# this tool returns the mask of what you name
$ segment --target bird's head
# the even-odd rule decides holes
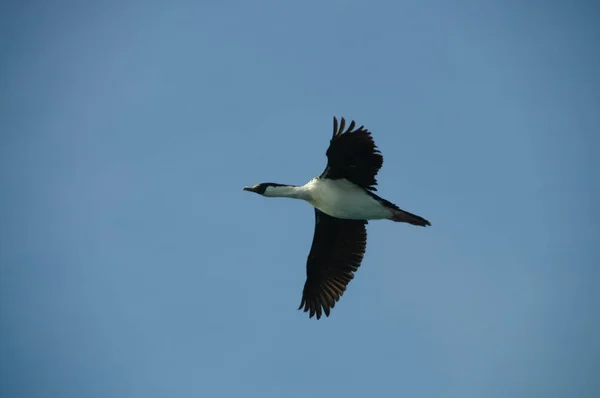
[[[287,190],[283,189],[283,187],[294,187],[289,185],[266,182],[267,183],[263,183],[257,184],[251,187],[244,187],[242,190],[256,193],[265,196],[282,196]]]

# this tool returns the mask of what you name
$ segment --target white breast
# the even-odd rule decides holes
[[[366,220],[385,219],[391,217],[392,213],[377,201],[366,193],[362,188],[344,179],[333,180],[327,179],[313,179],[303,187],[307,191],[308,195],[307,201],[315,207],[325,213],[333,217],[345,219],[355,219]]]

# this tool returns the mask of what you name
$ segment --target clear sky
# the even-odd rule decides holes
[[[70,2],[2,2],[0,18],[0,396],[8,398],[207,397],[600,397],[599,185],[600,65],[600,5],[591,1],[272,1]],[[356,120],[371,130],[386,159],[379,177],[379,195],[433,222],[430,229],[378,220],[369,224],[367,253],[359,272],[329,318],[318,321],[297,310],[305,277],[305,264],[314,231],[314,213],[308,204],[288,199],[267,199],[241,190],[260,181],[302,184],[322,172],[334,115]]]

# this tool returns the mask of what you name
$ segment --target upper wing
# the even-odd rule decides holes
[[[345,125],[345,121],[342,117],[339,127],[337,119],[334,116],[334,130],[330,145],[326,153],[328,160],[327,166],[320,176],[332,179],[339,179],[344,178],[366,189],[376,191],[375,185],[377,184],[376,176],[383,163],[383,157],[377,148],[373,140],[370,132],[361,126],[354,131],[355,121],[351,122],[347,130],[344,131]]]
[[[343,294],[348,284],[353,278],[361,263],[365,252],[367,235],[366,230],[367,220],[352,220],[340,219],[329,216],[315,208],[315,230],[311,249],[307,262],[307,279],[304,286],[301,303],[298,309],[304,308],[304,312],[310,312],[311,319],[315,314],[319,320],[323,311],[328,317],[331,309]]]

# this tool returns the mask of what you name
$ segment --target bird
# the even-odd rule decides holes
[[[311,248],[306,263],[306,278],[298,311],[308,312],[309,317],[319,319],[324,315],[329,318],[332,309],[342,296],[361,264],[366,251],[367,235],[366,227],[369,220],[388,220],[424,227],[432,225],[424,218],[401,209],[390,201],[382,198],[375,193],[377,184],[376,176],[383,164],[383,156],[373,140],[372,135],[364,126],[357,127],[353,119],[347,128],[345,119],[341,116],[340,123],[334,115],[333,120],[333,134],[326,152],[327,162],[325,169],[319,176],[300,186],[266,182],[242,188],[246,191],[269,197],[280,197],[304,200],[314,207],[315,227]]]

